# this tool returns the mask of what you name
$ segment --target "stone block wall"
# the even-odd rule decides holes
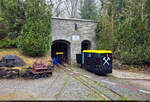
[[[81,45],[82,41],[87,40],[91,42],[91,49],[96,49],[96,33],[95,31],[97,27],[97,22],[92,21],[90,20],[76,19],[72,19],[68,18],[70,19],[59,18],[53,17],[52,20],[52,41],[60,40],[64,40],[69,42],[70,44],[70,52],[69,54],[71,62],[72,63],[76,62],[76,54],[81,53]],[[75,30],[75,23],[77,26],[77,30]]]

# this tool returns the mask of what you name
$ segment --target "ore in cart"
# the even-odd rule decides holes
[[[4,55],[0,61],[0,68],[1,66],[0,73],[0,77],[13,78],[20,76],[19,75],[19,70],[20,68],[18,67],[21,67],[25,65],[26,65],[24,61],[19,57],[15,55],[5,55],[5,57]],[[16,68],[17,67],[19,68]]]
[[[17,67],[15,66],[20,67],[21,67],[25,65],[26,65],[24,61],[19,57],[15,55],[5,55],[5,57],[4,55],[0,61],[0,67]]]
[[[109,73],[112,73],[112,51],[106,50],[83,50],[82,55],[82,66],[83,68],[96,74],[103,75],[105,75]]]

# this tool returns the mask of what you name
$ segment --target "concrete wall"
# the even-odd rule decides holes
[[[59,40],[65,40],[69,42],[70,42],[70,49],[71,63],[77,62],[76,61],[76,54],[81,53],[81,45],[82,41],[87,40],[89,40],[91,43],[91,49],[96,49],[96,35],[95,30],[97,26],[97,22],[91,21],[91,20],[75,19],[71,19],[55,18],[53,16],[52,21],[52,41]],[[77,24],[77,28],[79,29],[75,30],[75,24]],[[73,36],[78,38],[73,39]]]

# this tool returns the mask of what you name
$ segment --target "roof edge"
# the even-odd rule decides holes
[[[96,21],[92,20],[82,19],[70,18],[66,18],[56,17],[52,17],[52,19],[67,20],[74,21],[76,21],[89,22],[99,23]]]

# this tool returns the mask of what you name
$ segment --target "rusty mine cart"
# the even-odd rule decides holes
[[[50,65],[41,61],[39,62],[40,63],[36,62],[33,64],[33,68],[31,69],[30,76],[31,77],[35,79],[37,79],[43,77],[49,77],[47,76],[52,75],[53,70],[54,66],[52,65]]]

